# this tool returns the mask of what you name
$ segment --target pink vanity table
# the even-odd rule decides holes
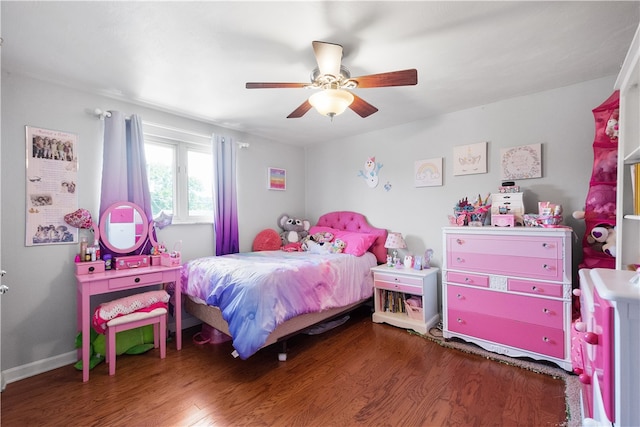
[[[89,357],[91,319],[90,296],[129,289],[133,289],[153,285],[173,282],[177,284],[176,289],[179,289],[181,265],[169,267],[165,266],[157,266],[145,267],[122,270],[110,270],[98,273],[76,275],[77,283],[77,320],[78,330],[82,332],[82,348],[78,350],[79,356],[83,362],[83,383],[89,380]],[[181,292],[175,292],[175,308],[174,312],[176,331],[176,349],[180,350],[182,345],[181,322]]]
[[[77,292],[77,323],[78,331],[82,332],[82,348],[78,350],[78,356],[83,362],[83,383],[89,380],[90,340],[91,316],[90,296],[171,283],[176,283],[176,291],[174,295],[175,311],[174,315],[176,330],[176,349],[180,351],[182,344],[180,275],[181,265],[162,265],[108,270],[104,271],[104,265],[101,261],[77,263],[76,268]],[[105,210],[100,218],[99,237],[103,245],[115,254],[123,254],[138,253],[147,241],[156,244],[153,235],[153,219],[150,223],[142,208],[132,203],[124,201],[115,203]]]

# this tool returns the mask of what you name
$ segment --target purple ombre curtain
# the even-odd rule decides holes
[[[107,208],[116,202],[127,201],[140,205],[150,222],[152,218],[151,201],[148,183],[142,126],[141,120],[136,114],[128,118],[122,113],[117,111],[111,111],[110,116],[105,117],[104,128],[103,161],[100,207],[100,218]],[[149,253],[152,244],[148,241],[135,253]]]
[[[224,255],[239,252],[239,240],[237,206],[236,167],[236,147],[231,138],[226,137],[214,136],[213,140],[214,196],[214,226],[216,245],[216,256]]]

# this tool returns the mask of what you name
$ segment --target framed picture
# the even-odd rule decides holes
[[[453,147],[453,175],[463,175],[487,173],[487,142],[480,142],[482,143],[471,144],[460,146]]]
[[[542,169],[541,144],[533,144],[509,148],[501,150],[501,167],[502,173],[501,178],[504,180],[510,180],[523,179],[538,178],[542,177]]]
[[[269,167],[268,170],[268,190],[286,190],[286,170],[281,168],[277,168]]]
[[[442,157],[438,158],[435,158],[423,160],[414,161],[414,181],[415,187],[442,186]]]
[[[76,211],[78,207],[78,196],[76,191],[78,163],[77,153],[78,149],[78,136],[72,133],[29,126],[25,126],[26,141],[26,229],[25,246],[51,245],[77,243],[78,229],[67,224],[64,219],[65,214]]]

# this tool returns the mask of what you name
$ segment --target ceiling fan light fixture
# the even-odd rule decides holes
[[[354,96],[350,92],[339,89],[325,89],[314,94],[309,98],[309,102],[321,115],[328,116],[332,118],[343,113],[351,104],[354,100]]]

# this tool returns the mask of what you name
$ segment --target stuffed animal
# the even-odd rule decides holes
[[[278,219],[278,224],[284,231],[280,233],[280,235],[282,242],[282,246],[286,246],[290,243],[301,243],[303,238],[307,236],[310,228],[310,221],[290,217],[288,214],[282,214]]]
[[[309,247],[308,242],[310,241],[322,244],[331,242],[334,238],[333,234],[329,232],[319,232],[312,235],[308,235],[302,239],[301,246],[303,251],[308,251]]]
[[[587,237],[587,241],[593,248],[606,254],[612,257],[616,257],[617,253],[616,242],[616,228],[614,227],[601,225],[602,226],[595,226]]]
[[[342,253],[346,247],[346,243],[340,239],[337,239],[333,242],[325,242],[319,243],[309,239],[306,243],[307,251],[311,253],[321,254],[334,253]]]

